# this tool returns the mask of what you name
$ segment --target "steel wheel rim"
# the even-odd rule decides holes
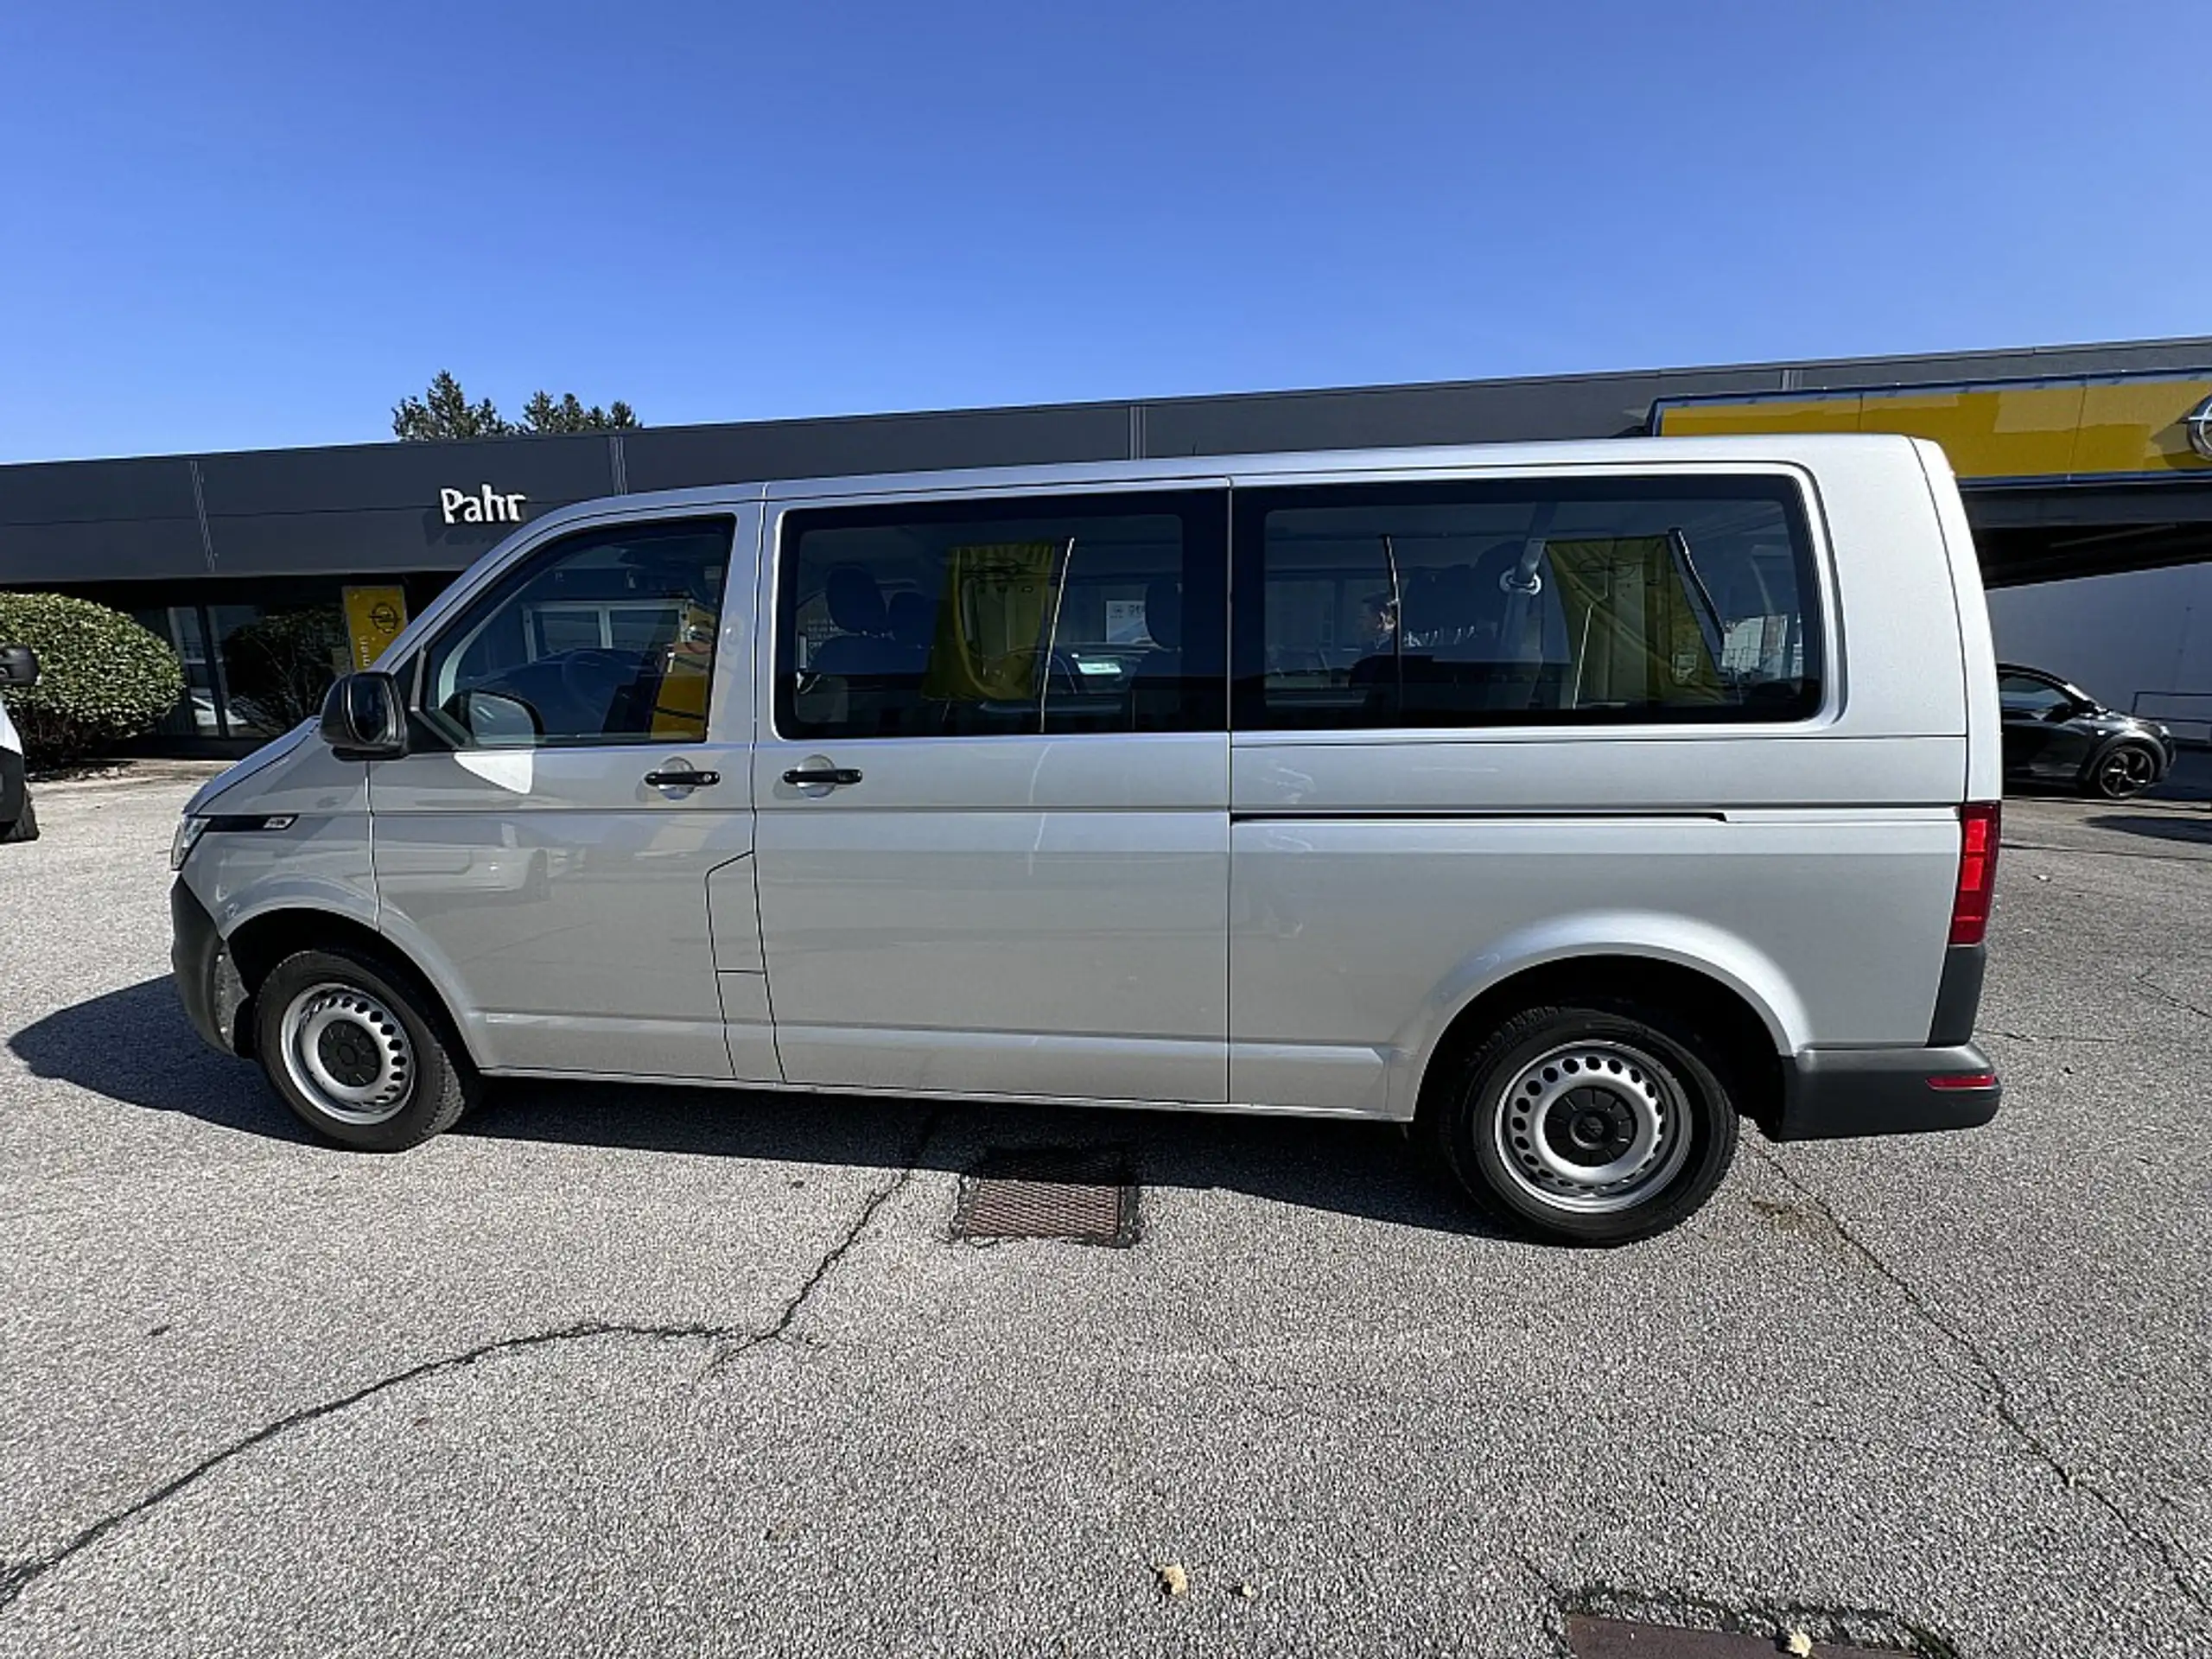
[[[2113,795],[2131,794],[2148,786],[2151,781],[2152,760],[2147,753],[2132,746],[2123,746],[2107,758],[2101,769],[2101,781],[2106,793]]]
[[[366,1127],[387,1122],[405,1108],[417,1072],[411,1039],[404,1021],[379,998],[355,986],[325,982],[299,992],[287,1007],[279,1027],[280,1058],[289,1080],[316,1111],[344,1123]]]
[[[1560,1044],[1522,1066],[1497,1096],[1492,1117],[1493,1141],[1503,1169],[1521,1193],[1544,1207],[1581,1215],[1616,1214],[1642,1203],[1669,1185],[1688,1158],[1690,1135],[1686,1091],[1672,1070],[1641,1048],[1612,1039]]]

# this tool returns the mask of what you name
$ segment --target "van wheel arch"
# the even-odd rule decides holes
[[[1655,958],[1627,955],[1591,955],[1565,958],[1523,969],[1482,992],[1458,1012],[1433,1046],[1422,1071],[1416,1098],[1416,1119],[1428,1117],[1456,1083],[1461,1061],[1503,1024],[1526,1009],[1557,1003],[1605,1003],[1675,1016],[1720,1046],[1740,1110],[1765,1129],[1779,1121],[1783,1093],[1783,1070],[1775,1035],[1759,1014],[1735,988],[1696,969]]]
[[[279,963],[299,950],[337,948],[364,956],[400,978],[443,1016],[448,1031],[463,1053],[467,1052],[459,1022],[432,981],[386,937],[354,918],[334,912],[289,909],[264,912],[240,925],[223,943],[247,993],[235,1016],[234,1050],[241,1058],[254,1058],[257,999],[263,982]]]

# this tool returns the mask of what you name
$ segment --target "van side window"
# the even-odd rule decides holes
[[[426,652],[418,690],[420,721],[457,747],[531,747],[703,741],[722,593],[734,530],[734,518],[713,516],[584,531],[542,548],[448,623]]]
[[[1808,534],[1797,487],[1778,477],[1671,477],[1330,486],[1237,493],[1236,725],[1262,729],[1796,720],[1810,716],[1821,702],[1821,632]]]
[[[849,738],[1224,730],[1226,720],[1225,491],[1028,498],[791,511],[781,521],[775,655],[775,722],[783,737]]]

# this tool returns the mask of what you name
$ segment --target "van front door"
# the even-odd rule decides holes
[[[1223,1103],[1227,1092],[1228,745],[1225,701],[1225,490],[1202,489],[791,509],[773,525],[775,646],[760,679],[764,721],[754,759],[760,914],[778,1047],[791,1081],[831,1086],[1081,1099]]]
[[[715,881],[717,929],[709,929],[709,875],[749,854],[750,621],[759,509],[585,527],[531,552],[439,630],[411,664],[413,753],[371,766],[373,857],[385,931],[440,976],[474,1052],[491,1067],[702,1079],[776,1076],[764,1020],[753,1070],[733,1068],[746,1046],[728,1038],[714,952],[728,881]],[[710,690],[719,683],[740,689],[711,700],[739,729],[709,729]],[[720,621],[725,590],[738,596],[728,626]]]

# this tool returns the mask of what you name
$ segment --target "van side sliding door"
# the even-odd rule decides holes
[[[790,1081],[820,1085],[1097,1100],[1219,1103],[1226,1099],[1228,837],[1224,489],[1219,486],[771,507],[772,655],[760,678],[761,728],[754,772],[762,932],[779,1050]]]

